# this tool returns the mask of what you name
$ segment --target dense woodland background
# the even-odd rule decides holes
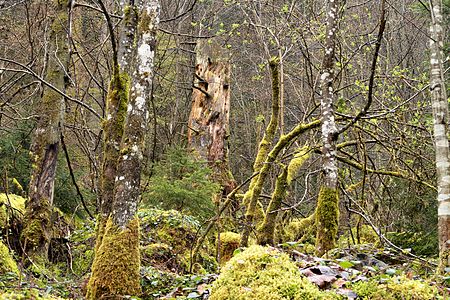
[[[327,33],[325,19],[328,0],[268,1],[161,0],[157,39],[148,107],[149,115],[143,154],[138,215],[141,219],[141,283],[144,288],[143,299],[152,299],[174,292],[167,287],[190,286],[190,290],[178,290],[170,296],[206,297],[198,286],[212,282],[215,276],[177,277],[173,274],[217,273],[216,263],[228,255],[220,249],[218,232],[242,233],[246,228],[246,203],[242,200],[252,177],[259,144],[271,119],[274,88],[270,62],[277,63],[280,110],[276,132],[271,146],[299,124],[310,124],[321,119],[321,79]],[[57,9],[54,1],[12,1],[0,1],[0,202],[1,239],[13,252],[29,288],[65,297],[81,297],[89,275],[95,244],[95,219],[100,210],[102,165],[105,158],[103,133],[108,118],[106,104],[110,80],[115,76],[110,35],[102,5],[107,9],[117,40],[125,7],[117,0],[69,2],[68,20],[59,24],[65,33],[64,58],[56,55],[51,36]],[[339,212],[338,245],[341,249],[368,243],[376,248],[386,247],[408,262],[412,256],[426,257],[431,263],[419,262],[427,276],[434,273],[433,260],[438,255],[436,171],[430,86],[430,7],[428,1],[404,0],[346,0],[338,2],[338,28],[334,53],[334,113],[338,129],[345,128],[336,141],[337,149]],[[42,80],[52,83],[48,74],[53,62],[63,67],[65,92],[53,202],[59,212],[52,222],[57,229],[52,234],[46,271],[25,271],[30,265],[19,240],[25,208],[13,207],[11,199],[28,196],[33,162],[32,144],[41,115],[44,91],[50,88]],[[273,243],[309,255],[314,254],[315,234],[301,223],[314,213],[323,177],[321,126],[320,121],[284,147],[273,163],[257,204],[266,211],[276,186],[277,177],[289,166],[287,190],[278,213]],[[188,141],[189,121],[196,84],[195,70],[200,46],[210,48],[210,60],[230,63],[230,115],[225,142],[228,153],[224,159],[237,189],[232,202],[217,221],[216,213],[228,197],[217,178],[214,163],[205,161]],[[216,221],[201,249],[205,252],[198,269],[189,265],[189,254],[211,220]],[[448,33],[450,1],[443,0],[443,31]],[[448,80],[448,35],[444,35],[444,78]],[[386,21],[379,52],[375,54],[380,25],[385,17]],[[231,236],[233,251],[239,244],[240,236]],[[290,162],[303,155],[307,158],[296,166]],[[250,232],[250,244],[255,242],[255,227]],[[13,288],[15,284],[5,284],[5,290]],[[169,228],[168,237],[160,234]],[[55,265],[63,271],[57,275]]]

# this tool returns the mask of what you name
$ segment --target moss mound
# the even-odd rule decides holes
[[[268,299],[266,300],[290,299],[294,300],[301,299],[340,299],[340,296],[329,292],[322,292],[314,285],[301,275],[296,265],[289,259],[288,255],[280,252],[274,248],[254,245],[233,257],[224,267],[221,274],[218,279],[213,285],[210,300],[235,299],[235,300]]]
[[[197,233],[200,227],[200,222],[195,218],[191,216],[182,214],[175,210],[142,209],[138,213],[141,224],[141,247],[143,265],[151,265],[156,266],[160,269],[182,274],[190,272],[191,252],[191,248],[195,245],[197,237]],[[195,272],[212,272],[217,268],[217,264],[214,258],[207,253],[214,253],[213,249],[207,241],[200,251],[199,256],[198,263],[193,270]]]
[[[439,295],[438,288],[431,286],[425,282],[410,279],[401,276],[397,276],[388,279],[388,280],[381,284],[375,280],[354,283],[352,287],[353,291],[356,292],[359,297],[358,299],[369,300],[419,300],[438,299],[442,299]]]
[[[8,247],[0,240],[0,274],[13,273],[17,275],[19,275],[19,270],[17,265],[9,251]]]
[[[232,232],[222,232],[224,233],[220,233],[220,261],[221,265],[223,265],[230,260],[233,255],[234,251],[239,247],[241,237],[240,234],[239,234]]]

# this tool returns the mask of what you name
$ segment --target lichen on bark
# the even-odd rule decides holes
[[[137,217],[128,223],[124,230],[114,224],[110,217],[106,224],[102,242],[96,254],[93,264],[92,274],[88,286],[87,299],[123,299],[128,295],[139,295],[141,290],[139,282],[136,278],[139,278],[140,254],[139,249],[139,221]]]

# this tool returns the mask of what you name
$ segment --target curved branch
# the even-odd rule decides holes
[[[16,61],[0,57],[0,61],[2,61],[14,64],[19,66],[23,68],[25,70],[7,69],[10,71],[18,72],[22,72],[30,75],[34,77],[42,83],[59,94],[63,97],[68,100],[76,103],[82,106],[88,110],[92,113],[99,119],[101,119],[101,117],[93,108],[77,99],[71,97],[44,79],[33,71],[32,69],[25,65]]]

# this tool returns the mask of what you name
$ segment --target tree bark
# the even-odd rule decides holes
[[[325,53],[322,67],[321,86],[322,141],[323,143],[322,150],[323,178],[318,199],[316,214],[317,235],[316,244],[316,250],[319,255],[323,254],[334,247],[335,240],[337,232],[339,213],[338,203],[337,182],[336,143],[336,134],[337,130],[335,122],[333,106],[334,98],[333,84],[334,76],[334,69],[335,43],[338,24],[338,0],[329,0],[326,13],[327,19],[326,28]]]
[[[229,134],[230,90],[230,80],[231,64],[226,58],[220,57],[224,55],[217,45],[201,41],[197,46],[197,59],[191,110],[188,123],[188,141],[191,148],[203,159],[207,161],[213,172],[213,180],[219,183],[222,188],[222,195],[225,196],[235,188],[236,184],[230,170],[228,160],[228,151],[227,142]]]
[[[48,250],[52,232],[52,225],[50,220],[53,206],[54,187],[61,129],[63,125],[64,108],[64,98],[52,89],[45,88],[39,103],[37,103],[36,112],[38,119],[31,148],[32,173],[29,188],[29,198],[26,203],[26,209],[24,225],[22,236],[23,247],[28,256],[34,258],[40,257],[46,260],[48,255]],[[66,70],[64,65],[68,60],[67,36],[66,32],[68,16],[67,1],[57,0],[51,2],[52,16],[48,55],[48,64],[46,74],[46,81],[51,82],[57,89],[64,90]]]
[[[448,127],[449,117],[448,106],[444,76],[443,50],[444,34],[442,25],[443,21],[441,0],[430,0],[431,12],[430,37],[430,88],[433,112],[434,128],[434,136],[436,156],[436,168],[438,193],[437,197],[438,203],[438,225],[439,247],[440,252],[439,261],[439,271],[442,273],[446,267],[450,266],[450,164],[448,134]]]
[[[138,295],[140,291],[140,280],[139,223],[136,215],[140,194],[140,179],[145,135],[147,130],[148,116],[148,108],[152,89],[154,56],[156,45],[156,27],[159,22],[159,1],[141,1],[136,5],[129,5],[124,10],[126,14],[136,14],[136,18],[129,18],[134,21],[124,25],[120,45],[137,32],[137,44],[133,40],[131,52],[119,50],[119,61],[124,67],[118,79],[114,77],[111,84],[119,89],[110,89],[110,95],[123,94],[119,99],[119,112],[114,119],[118,122],[124,122],[119,128],[119,135],[116,131],[113,136],[105,136],[105,140],[114,139],[112,145],[119,150],[114,156],[117,160],[112,162],[115,166],[115,175],[113,189],[107,191],[110,198],[105,198],[105,194],[102,195],[104,204],[108,201],[109,205],[104,205],[100,223],[104,226],[98,238],[96,253],[92,268],[92,275],[88,284],[87,299],[122,299],[128,295]],[[115,144],[120,137],[120,146]],[[114,81],[118,81],[118,85],[114,85]]]

